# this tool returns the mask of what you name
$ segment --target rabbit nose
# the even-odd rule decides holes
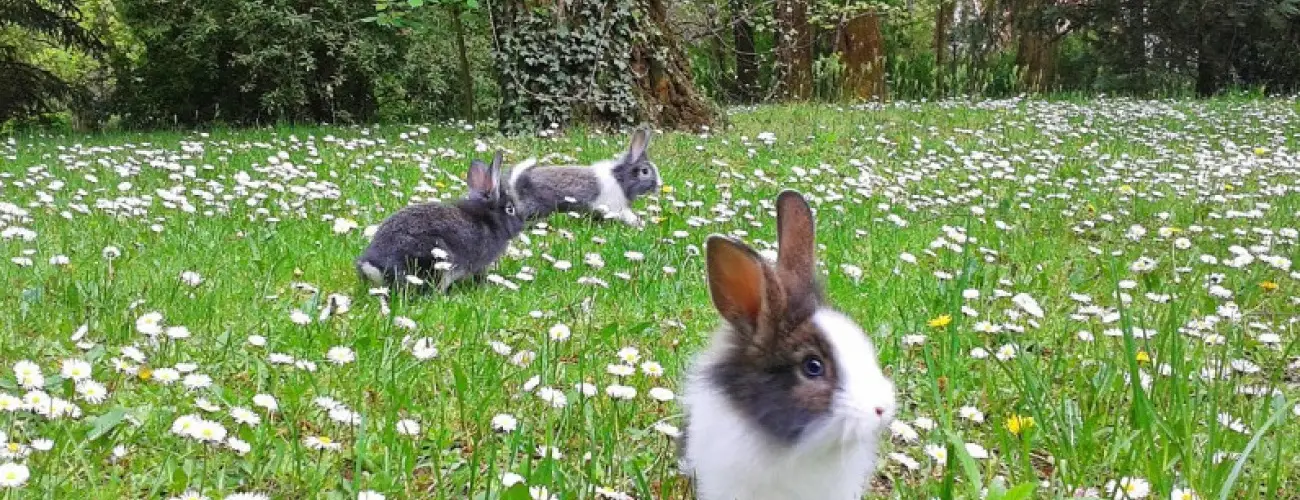
[[[876,407],[875,409],[875,413],[879,416],[883,416],[886,410],[882,407]]]

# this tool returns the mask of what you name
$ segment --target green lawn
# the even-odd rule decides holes
[[[1296,100],[1183,102],[1109,100],[1092,102],[911,103],[874,108],[786,107],[734,111],[727,127],[706,133],[657,135],[649,149],[665,180],[664,192],[633,204],[649,223],[644,230],[560,214],[529,228],[494,272],[510,282],[457,287],[451,295],[396,301],[386,317],[351,265],[367,243],[364,230],[414,199],[459,198],[469,161],[505,147],[507,163],[554,153],[586,163],[617,154],[627,137],[583,134],[507,139],[462,127],[297,128],[80,137],[22,136],[0,142],[0,280],[0,443],[0,498],[170,498],[191,491],[216,500],[242,491],[277,498],[355,498],[370,490],[394,498],[688,498],[687,483],[676,476],[672,433],[684,424],[671,392],[718,322],[707,293],[701,249],[709,233],[738,234],[760,249],[771,248],[775,224],[771,203],[785,187],[803,191],[816,210],[828,298],[872,333],[882,364],[898,386],[899,417],[887,436],[871,498],[973,498],[996,477],[1037,487],[1032,498],[1105,497],[1108,483],[1126,478],[1130,497],[1169,498],[1175,489],[1207,498],[1296,498],[1300,480],[1299,298],[1300,118]]]

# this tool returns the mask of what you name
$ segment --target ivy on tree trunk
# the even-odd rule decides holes
[[[528,132],[580,122],[607,128],[619,128],[646,121],[665,127],[689,129],[712,123],[717,114],[693,85],[687,61],[676,36],[668,27],[664,6],[660,0],[575,0],[564,2],[517,0],[495,0],[491,5],[498,78],[502,99],[498,117],[501,130],[507,133]]]

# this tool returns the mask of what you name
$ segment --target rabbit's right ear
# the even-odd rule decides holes
[[[467,179],[467,183],[471,192],[486,196],[492,191],[492,179],[490,169],[487,164],[479,160],[472,160]]]
[[[503,160],[503,154],[501,150],[497,150],[494,155],[492,162],[489,168],[489,177],[491,181],[490,196],[494,199],[500,196],[501,192],[501,168]]]
[[[749,247],[735,240],[722,236],[715,235],[709,237],[706,244],[707,277],[712,300],[716,309],[724,319],[745,333],[752,335],[758,327],[765,306],[764,301],[769,283],[762,258]]]
[[[778,249],[777,267],[782,275],[791,278],[795,282],[788,285],[811,286],[816,279],[815,238],[815,223],[810,206],[800,193],[792,190],[785,190],[778,195],[776,206],[777,214]]]
[[[625,158],[630,161],[634,161],[644,156],[650,139],[650,129],[648,127],[638,129],[634,132],[630,142],[629,148]]]

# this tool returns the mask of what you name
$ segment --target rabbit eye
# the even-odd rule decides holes
[[[516,211],[516,210],[513,204],[510,204],[506,205],[505,210],[508,215],[515,215]]]
[[[818,357],[814,355],[810,355],[803,360],[802,369],[805,376],[812,378],[817,378],[823,376],[825,373],[825,367],[823,361]]]
[[[650,174],[650,169],[648,168],[644,168],[644,167],[640,169],[640,175],[643,176],[649,176]]]

